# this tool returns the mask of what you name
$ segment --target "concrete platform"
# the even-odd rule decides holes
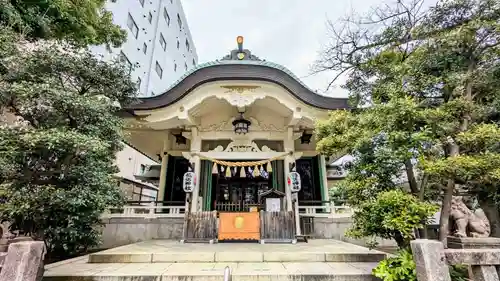
[[[238,244],[234,243],[204,244],[182,244],[176,241],[152,240],[124,246],[53,264],[47,265],[43,280],[52,281],[132,281],[205,281],[210,280],[221,281],[226,265],[232,269],[233,281],[309,280],[324,280],[353,281],[376,280],[370,272],[386,254],[382,252],[335,240],[312,240],[308,243],[292,244]]]
[[[308,243],[293,244],[270,244],[246,243],[242,244],[236,243],[201,244],[182,244],[176,241],[158,240],[151,240],[100,252],[89,255],[88,263],[171,263],[194,262],[202,263],[233,262],[349,262],[378,262],[386,257],[385,253],[340,241],[332,240],[312,240]]]
[[[271,281],[278,280],[282,281],[317,280],[360,281],[367,281],[378,280],[370,273],[377,263],[281,263],[274,262],[268,263],[168,263],[146,264],[133,263],[123,264],[88,264],[82,260],[65,266],[47,267],[43,280],[48,281],[153,281],[223,281],[224,268],[229,265],[232,270],[232,281],[246,281],[250,280],[261,281]]]

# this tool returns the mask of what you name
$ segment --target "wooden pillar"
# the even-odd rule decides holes
[[[319,160],[319,166],[321,178],[320,181],[321,181],[320,184],[322,192],[322,201],[330,201],[329,195],[329,191],[327,177],[326,164],[325,157],[324,155],[320,155]]]
[[[161,166],[159,183],[157,201],[164,201],[166,186],[166,173],[168,161],[168,154],[164,153],[161,160]],[[164,204],[160,203],[159,205],[161,206]]]
[[[284,160],[284,181],[285,187],[286,201],[286,205],[287,211],[293,211],[292,196],[292,194],[289,186],[288,185],[288,181],[287,181],[290,170],[290,163],[293,163],[294,160],[291,155],[287,155]],[[293,127],[288,127],[287,130],[287,135],[284,141],[284,151],[287,152],[294,151],[294,150]]]
[[[296,235],[302,235],[301,231],[300,218],[298,202],[298,193],[296,192],[293,194],[295,203],[294,204],[294,212],[296,231]]]
[[[198,131],[196,127],[191,127],[191,153],[194,153],[195,155],[191,158],[191,162],[194,169],[195,176],[196,178],[195,187],[192,193],[191,198],[191,212],[197,212],[198,209],[200,185],[201,173],[201,162],[200,157],[195,153],[199,153],[201,150],[201,139],[199,135]]]

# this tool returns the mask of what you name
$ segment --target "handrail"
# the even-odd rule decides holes
[[[142,200],[140,201],[127,201],[126,203],[127,205],[140,204],[149,204],[154,203],[155,207],[158,204],[177,204],[182,205],[186,203],[183,201],[160,201],[146,200]]]
[[[226,266],[224,270],[224,279],[222,280],[227,281],[232,281],[232,277],[230,267],[228,266]]]

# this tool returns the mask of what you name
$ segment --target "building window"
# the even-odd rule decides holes
[[[140,77],[138,77],[137,81],[137,85],[138,89],[140,89],[142,81]]]
[[[123,52],[124,51],[120,51],[120,55],[119,58],[120,62],[124,63],[126,67],[126,68],[128,71],[130,73],[132,69],[132,64],[128,58]]]
[[[164,12],[163,15],[166,22],[169,27],[170,24],[170,18],[168,12],[166,8],[164,8]]]
[[[148,22],[151,23],[152,23],[153,16],[151,12],[149,12],[148,17]]]
[[[177,64],[174,64],[174,71],[178,70],[177,69]]]
[[[159,77],[162,78],[163,71],[159,63],[158,62],[157,60],[156,63],[155,69]]]
[[[188,39],[186,39],[185,44],[187,51],[190,51],[190,45]]]
[[[139,29],[133,18],[131,14],[130,13],[128,14],[127,25],[130,30],[136,39],[138,36]]]
[[[143,43],[143,47],[142,50],[145,55],[147,51],[147,49],[148,47],[146,43]]]
[[[165,39],[163,35],[162,34],[161,32],[160,35],[160,40],[159,38],[160,44],[161,46],[164,51],[166,50],[166,48],[167,44]]]
[[[184,65],[185,67],[186,72],[188,68],[187,63],[186,62]]]
[[[143,175],[144,174],[146,169],[146,165],[142,164],[140,164],[140,175]]]
[[[155,96],[155,94],[152,90],[151,92],[151,96]]]
[[[177,49],[181,48],[180,47],[180,43],[178,39],[177,41]]]
[[[180,29],[182,29],[182,21],[179,14],[177,14],[177,18],[178,24]]]
[[[197,65],[196,64],[195,59],[193,59],[192,62],[193,66]]]
[[[140,3],[142,7],[144,7],[145,1],[146,0],[139,0]]]

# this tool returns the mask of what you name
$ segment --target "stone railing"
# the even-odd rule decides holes
[[[420,239],[411,242],[411,247],[416,265],[417,277],[418,281],[451,281],[449,270],[449,265],[466,265],[470,266],[469,274],[471,274],[470,279],[478,281],[499,281],[500,259],[500,248],[483,248],[449,249],[445,249],[441,242],[433,240]]]
[[[184,217],[185,210],[185,206],[156,206],[152,205],[150,206],[146,205],[146,206],[127,205],[120,208],[111,208],[101,216],[106,219],[115,218],[129,218],[134,217],[149,218],[172,217]]]
[[[323,205],[305,206],[301,206],[299,201],[299,205],[298,207],[300,216],[319,217],[348,217],[352,215],[353,211],[349,206],[335,206],[330,203],[327,203]]]
[[[185,202],[167,201],[128,201],[124,206],[120,207],[116,207],[110,208],[100,216],[104,219],[121,218],[161,218],[165,217],[170,218],[183,217],[185,212],[186,207],[183,203]]]

